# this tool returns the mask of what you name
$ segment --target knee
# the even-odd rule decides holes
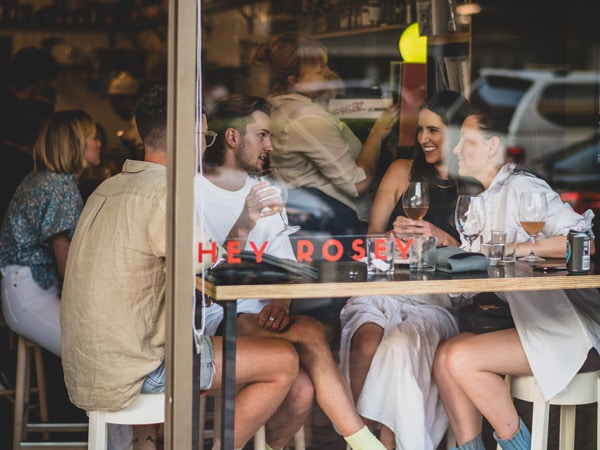
[[[315,392],[314,386],[309,376],[304,370],[300,370],[288,394],[288,398],[296,412],[300,414],[304,414],[309,411],[313,403]]]
[[[276,339],[275,348],[269,350],[273,355],[277,355],[277,373],[279,373],[288,380],[290,384],[298,377],[300,364],[299,363],[299,356],[296,350],[292,344],[283,340]]]
[[[351,358],[356,361],[363,361],[372,359],[381,341],[381,332],[375,332],[372,328],[363,326],[357,330],[352,338],[351,345]]]
[[[444,365],[446,372],[456,380],[457,379],[464,376],[471,370],[473,366],[470,352],[463,342],[451,343],[445,350],[444,359]]]
[[[315,346],[319,346],[323,345],[328,347],[329,345],[327,340],[323,323],[309,316],[298,316],[297,320],[295,323],[295,331],[298,337],[298,341],[303,344],[307,344]]]

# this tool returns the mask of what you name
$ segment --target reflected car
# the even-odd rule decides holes
[[[471,101],[486,112],[496,118],[501,132],[505,133],[510,155],[518,158],[525,169],[539,173],[547,159],[567,148],[592,139],[599,128],[600,110],[600,77],[596,72],[586,71],[514,70],[488,68],[480,70],[479,77],[472,84]]]
[[[600,192],[600,134],[590,139],[574,145],[564,150],[549,158],[544,164],[542,173],[540,175],[548,180],[553,187],[559,190],[572,190]]]

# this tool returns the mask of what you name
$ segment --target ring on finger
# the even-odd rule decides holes
[[[267,319],[270,321],[275,321],[275,317],[271,316]]]

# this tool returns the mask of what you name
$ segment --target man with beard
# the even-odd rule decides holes
[[[216,133],[215,143],[205,152],[203,174],[196,178],[196,200],[198,215],[203,218],[206,232],[220,244],[238,239],[240,251],[265,246],[265,253],[280,257],[295,259],[288,236],[276,236],[283,226],[277,211],[268,208],[280,203],[274,188],[269,188],[268,182],[258,182],[248,175],[266,169],[272,150],[269,111],[266,101],[259,97],[233,95],[219,100],[209,118],[209,128]],[[314,390],[318,404],[353,449],[381,449],[385,448],[365,426],[355,408],[350,391],[333,357],[321,323],[309,316],[289,315],[290,299],[260,300],[261,299],[238,300],[238,335],[279,337],[293,343],[299,355],[302,370],[280,408],[266,424],[267,449],[281,449],[301,427],[310,411]],[[218,327],[223,318],[222,308],[215,304],[206,309],[206,330],[208,334],[218,333]]]

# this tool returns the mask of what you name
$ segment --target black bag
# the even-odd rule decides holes
[[[300,263],[294,260],[275,257],[271,255],[263,254],[260,262],[256,262],[256,255],[250,251],[244,251],[237,255],[241,260],[239,263],[219,261],[212,266],[206,273],[206,279],[215,284],[227,284],[231,285],[244,284],[271,284],[280,283],[297,282],[307,278],[313,280],[318,278],[319,270],[305,263]]]
[[[473,302],[462,306],[457,309],[457,314],[460,332],[471,332],[476,334],[480,334],[507,329],[514,328],[515,324],[512,318],[509,305],[493,293],[480,293],[473,297]]]

